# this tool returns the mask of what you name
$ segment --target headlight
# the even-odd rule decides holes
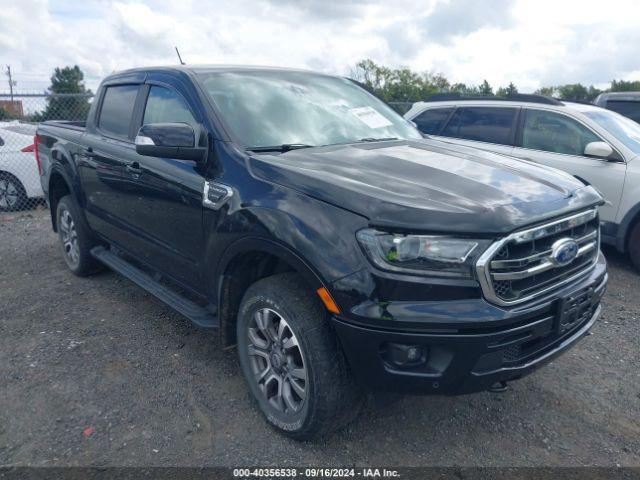
[[[365,229],[357,232],[357,238],[367,253],[372,262],[381,269],[432,276],[462,278],[472,279],[475,264],[478,258],[490,244],[491,240],[483,240],[456,238],[446,236],[410,235],[391,234],[370,229]]]

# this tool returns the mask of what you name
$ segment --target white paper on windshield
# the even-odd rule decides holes
[[[353,108],[349,110],[351,114],[355,115],[355,116],[369,127],[374,129],[378,128],[387,127],[393,124],[391,122],[377,111],[371,107],[362,107],[360,108]]]

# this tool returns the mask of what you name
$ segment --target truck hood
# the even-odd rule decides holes
[[[597,192],[566,173],[501,155],[428,139],[423,140],[363,143],[302,149],[274,155],[257,154],[249,158],[250,169],[258,178],[284,186],[366,217],[372,226],[388,229],[434,232],[488,234],[506,233],[530,224],[600,203],[602,199]]]

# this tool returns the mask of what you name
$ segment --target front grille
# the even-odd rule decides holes
[[[599,222],[596,210],[590,210],[536,227],[515,233],[493,245],[478,261],[478,275],[486,298],[498,304],[509,305],[532,299],[568,282],[573,278],[587,271],[596,261],[599,250]],[[577,243],[577,255],[567,263],[563,262],[562,253],[571,248],[575,249]],[[564,249],[560,247],[568,243],[573,244]]]

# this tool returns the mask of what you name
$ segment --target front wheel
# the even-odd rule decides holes
[[[335,336],[329,326],[326,313],[319,301],[304,288],[302,280],[296,274],[279,274],[258,281],[247,290],[240,307],[237,326],[238,350],[242,369],[252,394],[267,421],[285,434],[298,439],[306,439],[321,435],[342,427],[357,414],[362,397],[349,371]]]

